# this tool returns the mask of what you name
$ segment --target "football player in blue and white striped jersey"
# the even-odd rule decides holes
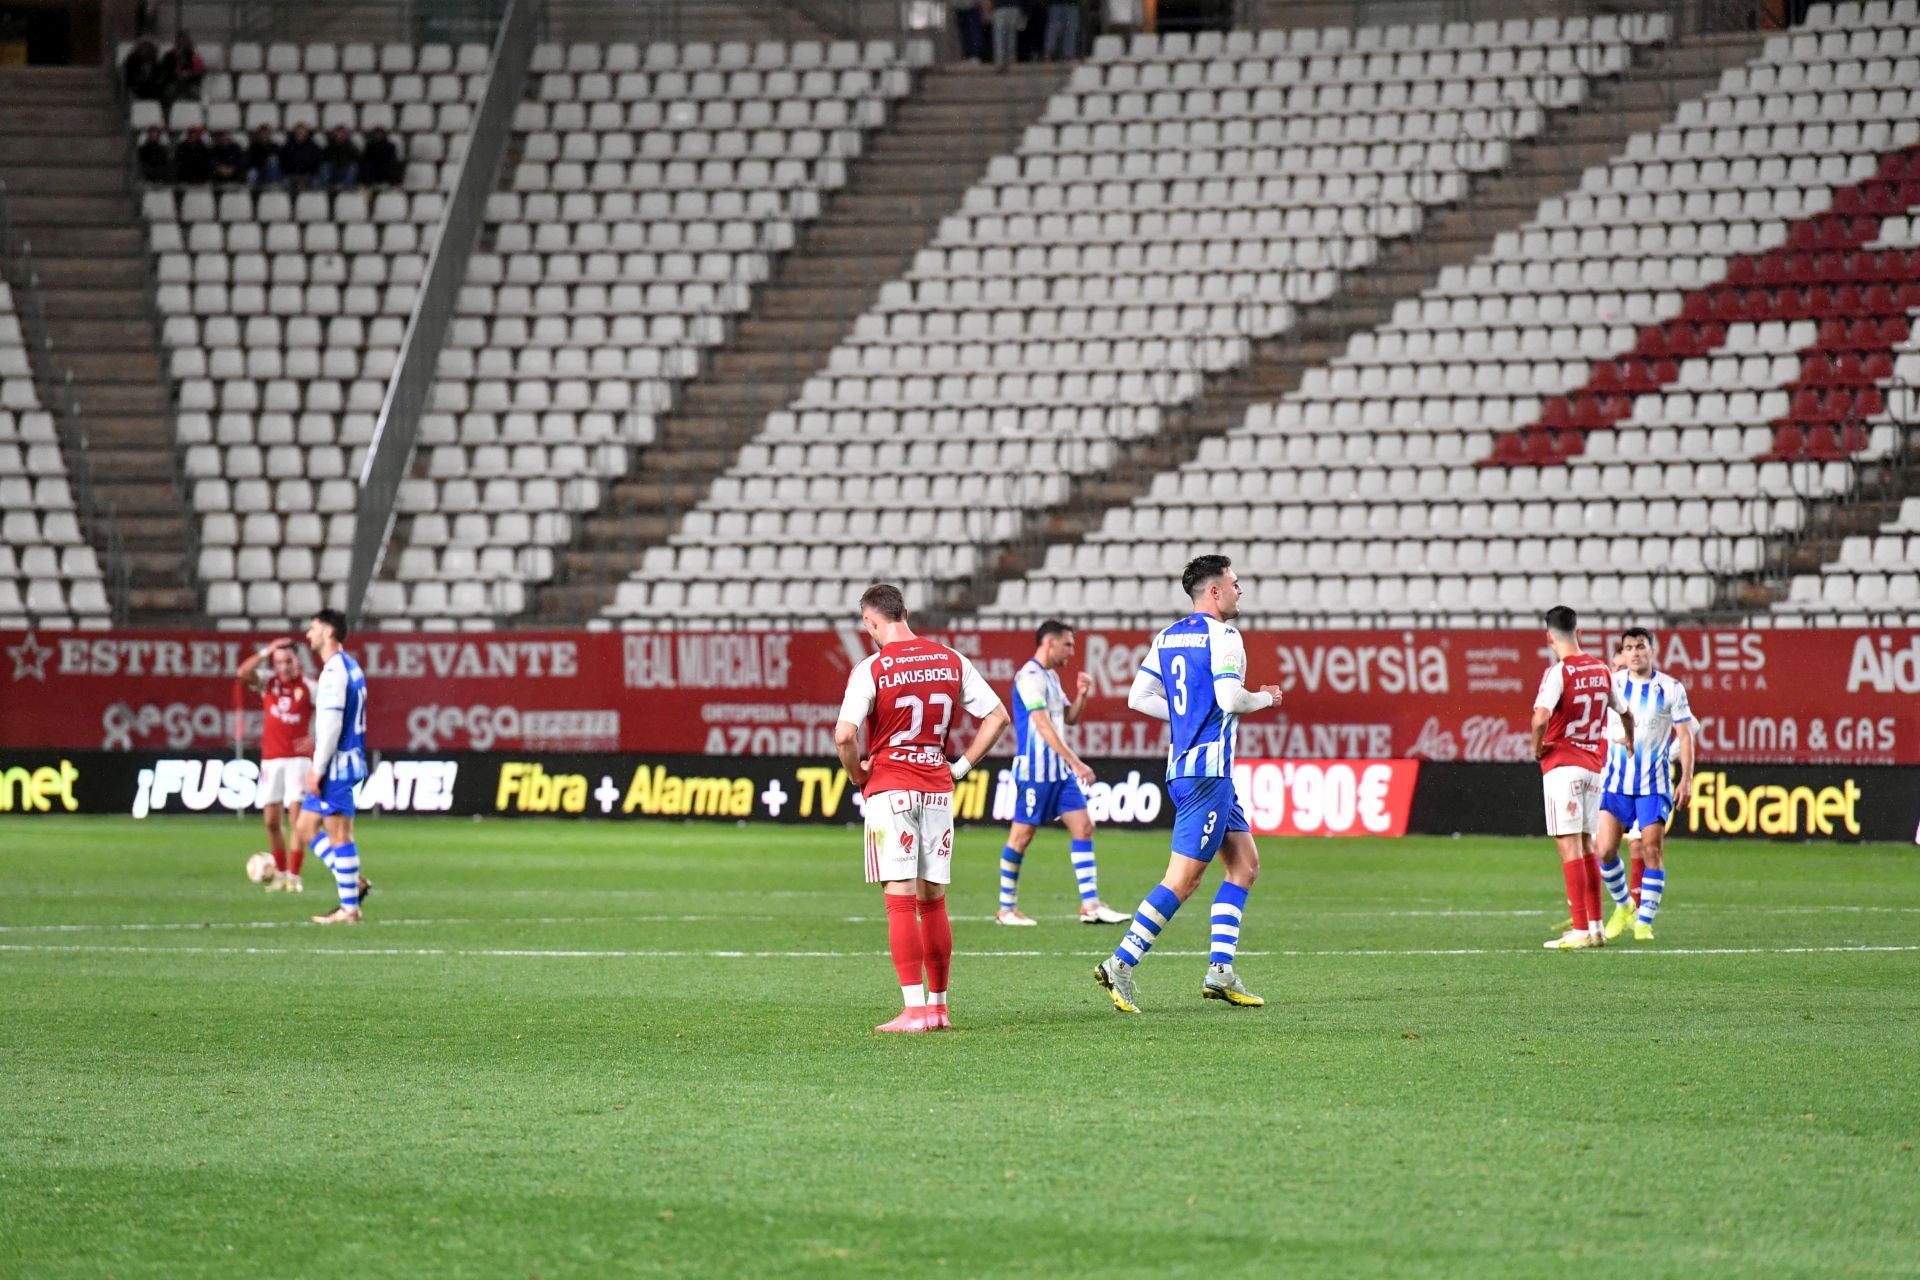
[[[1129,917],[1105,905],[1099,898],[1092,822],[1083,788],[1094,783],[1095,773],[1068,745],[1062,731],[1080,720],[1092,688],[1092,679],[1085,671],[1078,675],[1074,699],[1069,703],[1058,672],[1072,660],[1075,650],[1075,632],[1063,622],[1048,619],[1036,630],[1034,655],[1015,674],[1011,704],[1016,747],[1013,770],[1016,792],[1014,817],[1000,861],[1000,892],[996,923],[1027,927],[1037,923],[1017,908],[1019,874],[1027,850],[1038,828],[1057,819],[1067,828],[1080,899],[1080,920],[1089,924],[1125,923]]]
[[[1189,562],[1182,579],[1194,611],[1156,636],[1130,691],[1129,707],[1170,724],[1168,792],[1176,807],[1171,857],[1163,881],[1148,894],[1114,953],[1096,968],[1096,977],[1120,1013],[1138,1013],[1132,973],[1177,909],[1197,888],[1209,862],[1219,852],[1226,875],[1211,907],[1212,943],[1202,996],[1248,1008],[1264,1002],[1245,988],[1233,968],[1247,894],[1259,871],[1257,850],[1233,783],[1234,734],[1239,716],[1277,706],[1282,696],[1277,684],[1247,690],[1245,641],[1228,622],[1238,615],[1242,589],[1227,557],[1207,554]]]
[[[1633,741],[1612,743],[1603,776],[1597,848],[1603,883],[1616,905],[1603,930],[1607,939],[1617,938],[1631,926],[1635,940],[1653,940],[1653,924],[1664,890],[1663,841],[1669,817],[1689,802],[1695,763],[1694,718],[1685,688],[1679,681],[1655,668],[1652,633],[1637,626],[1624,631],[1619,650],[1626,664],[1613,675],[1614,691],[1632,714]],[[1624,832],[1636,825],[1641,833],[1640,850],[1646,864],[1635,905],[1618,851]],[[1679,765],[1678,780],[1672,774],[1676,758]]]

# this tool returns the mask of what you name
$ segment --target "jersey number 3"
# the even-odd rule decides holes
[[[1169,665],[1169,673],[1172,678],[1169,691],[1174,712],[1178,715],[1184,716],[1187,712],[1187,698],[1186,675],[1187,671],[1186,656],[1181,654],[1171,658]]]

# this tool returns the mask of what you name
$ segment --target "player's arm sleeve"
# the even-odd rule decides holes
[[[1561,664],[1556,662],[1547,669],[1533,704],[1535,709],[1551,710],[1559,705],[1564,689],[1564,684]],[[1616,693],[1613,700],[1618,701]]]
[[[1240,715],[1267,709],[1273,705],[1272,694],[1247,690],[1240,675],[1215,674],[1213,685],[1216,699],[1223,711],[1231,714]]]
[[[1130,709],[1153,718],[1164,721],[1170,720],[1170,710],[1164,686],[1159,676],[1143,664],[1142,668],[1136,675],[1128,696],[1128,705]]]
[[[1004,710],[1002,703],[991,687],[965,655],[960,655],[962,705],[966,711],[977,718],[982,718],[996,710]],[[1045,705],[1043,696],[1040,706]]]
[[[1675,683],[1675,696],[1672,711],[1672,722],[1677,726],[1694,724],[1695,718],[1690,707],[1690,701],[1684,687]]]
[[[323,670],[318,683],[313,721],[314,752],[311,767],[322,776],[326,773],[337,748],[342,733],[346,696],[346,676],[343,668],[331,666]]]
[[[862,662],[851,674],[838,717],[840,722],[858,726],[864,722],[872,711],[877,690],[873,680],[871,662]]]
[[[1247,665],[1244,641],[1236,629],[1224,628],[1212,637],[1210,645],[1211,671],[1216,683],[1225,678],[1244,682]]]
[[[1016,677],[1014,683],[1014,696],[1027,711],[1043,710],[1047,708],[1047,684],[1044,677],[1031,669],[1023,669]]]

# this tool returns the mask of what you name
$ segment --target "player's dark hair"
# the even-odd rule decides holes
[[[1205,584],[1226,572],[1231,566],[1231,560],[1224,555],[1212,554],[1196,557],[1187,564],[1182,577],[1182,584],[1190,598],[1196,597]]]
[[[870,586],[862,595],[859,602],[862,611],[871,610],[892,623],[904,620],[907,612],[903,594],[897,586],[883,583]]]
[[[1628,639],[1637,638],[1645,640],[1651,650],[1653,643],[1653,635],[1647,628],[1636,626],[1628,628],[1622,633],[1621,642],[1621,648],[1624,649],[1625,643]]]
[[[327,608],[318,611],[312,615],[313,619],[322,623],[330,628],[337,643],[344,643],[350,631],[345,616],[338,610]]]
[[[1548,630],[1571,637],[1577,632],[1578,626],[1577,614],[1569,606],[1561,605],[1550,609],[1545,613],[1543,621]]]
[[[1072,633],[1074,628],[1063,622],[1050,619],[1040,624],[1035,633],[1035,642],[1036,648],[1044,643],[1052,636]]]

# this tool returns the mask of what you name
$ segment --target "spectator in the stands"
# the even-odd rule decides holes
[[[281,180],[279,157],[279,145],[275,142],[271,129],[264,124],[254,129],[246,149],[246,180],[249,186],[256,189],[264,185],[278,185]]]
[[[1043,55],[1046,60],[1053,61],[1078,59],[1081,54],[1081,0],[1051,0],[1047,5]]]
[[[306,123],[296,123],[279,151],[279,166],[281,177],[294,190],[304,189],[313,184],[317,174],[324,161],[324,152]]]
[[[123,63],[123,78],[129,94],[137,100],[159,100],[163,94],[158,51],[154,41],[142,39],[129,53]]]
[[[183,184],[203,184],[211,181],[213,174],[212,153],[202,126],[195,125],[188,129],[174,149],[174,180]]]
[[[396,145],[383,127],[375,126],[368,133],[361,164],[361,177],[367,186],[397,186],[403,183],[405,167]]]
[[[994,4],[991,13],[993,60],[997,71],[1004,72],[1017,58],[1020,32],[1025,25],[1025,16],[1018,0],[1002,0]]]
[[[189,34],[183,30],[176,34],[173,46],[160,58],[159,69],[162,98],[169,103],[183,99],[198,99],[206,70],[205,62],[195,49]]]
[[[173,153],[164,133],[159,127],[149,127],[137,151],[138,162],[143,179],[151,183],[167,183],[173,180]]]
[[[354,142],[351,131],[345,125],[336,125],[330,132],[323,151],[323,160],[315,174],[314,185],[333,188],[348,189],[358,185],[362,155],[360,147]]]
[[[990,60],[984,9],[987,0],[952,0],[952,9],[957,39],[963,62],[984,63]]]
[[[229,132],[223,130],[215,134],[211,149],[212,180],[218,184],[230,184],[242,182],[247,178],[248,164],[247,153]]]

